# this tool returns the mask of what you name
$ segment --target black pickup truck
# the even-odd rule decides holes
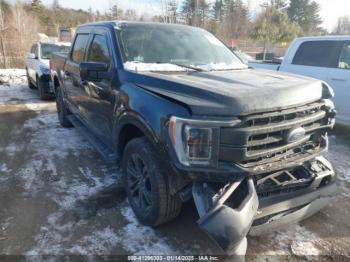
[[[310,216],[325,206],[335,192],[334,173],[332,166],[321,154],[328,146],[327,132],[334,126],[335,109],[332,102],[333,90],[326,84],[317,80],[269,71],[258,71],[248,68],[221,42],[211,34],[201,29],[187,26],[152,23],[110,21],[83,25],[78,28],[68,57],[58,54],[54,55],[51,64],[59,121],[65,128],[73,125],[83,132],[108,161],[121,161],[125,186],[129,202],[139,221],[146,225],[156,226],[174,219],[180,212],[182,203],[193,198],[199,215],[198,224],[229,254],[245,254],[248,234],[256,235],[282,227]]]

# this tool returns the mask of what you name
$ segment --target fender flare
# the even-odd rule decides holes
[[[120,136],[122,131],[127,125],[131,125],[137,128],[146,136],[153,146],[157,151],[163,151],[164,149],[160,142],[160,138],[158,133],[157,135],[152,128],[142,116],[135,112],[129,111],[121,114],[114,122],[113,130],[114,138],[113,136],[114,143],[118,151],[119,154],[120,152]]]

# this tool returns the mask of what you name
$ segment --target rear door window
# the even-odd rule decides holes
[[[95,35],[91,44],[88,57],[88,61],[95,62],[102,62],[107,64],[110,65],[111,59],[108,47],[106,35]]]
[[[339,55],[343,44],[339,41],[309,41],[301,44],[293,60],[292,64],[298,65],[313,66],[318,67],[337,68],[339,60]]]
[[[350,42],[348,42],[344,44],[342,49],[340,55],[339,61],[338,68],[345,69],[350,69]]]
[[[31,53],[36,55],[34,56],[37,57],[38,57],[38,48],[37,44],[34,44],[31,49]]]
[[[78,34],[74,43],[74,45],[72,51],[72,55],[71,57],[74,62],[79,63],[83,61],[84,61],[85,52],[89,38],[89,34]]]

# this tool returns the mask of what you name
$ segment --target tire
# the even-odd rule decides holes
[[[72,127],[72,125],[68,118],[69,112],[69,111],[65,104],[63,99],[63,95],[62,91],[60,87],[57,87],[56,92],[56,104],[59,122],[60,122],[61,126],[67,128]]]
[[[32,82],[29,76],[28,69],[26,69],[26,74],[27,78],[28,86],[30,89],[36,89],[36,87]]]
[[[159,161],[159,156],[150,143],[144,136],[140,138],[135,138],[128,143],[124,151],[122,165],[125,190],[127,194],[128,200],[136,216],[140,222],[146,225],[154,227],[172,220],[178,216],[181,210],[182,202],[177,194],[174,195],[170,194],[169,186],[166,177],[166,173],[161,168]]]
[[[39,93],[40,99],[43,100],[48,100],[52,97],[51,96],[47,94],[45,89],[47,84],[45,81],[41,80],[37,77],[36,80],[37,86]]]

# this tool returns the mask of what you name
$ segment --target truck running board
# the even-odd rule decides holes
[[[69,120],[78,131],[80,133],[88,140],[101,155],[107,163],[115,163],[119,159],[118,155],[114,152],[107,146],[98,138],[86,127],[82,121],[72,114],[68,116]]]

